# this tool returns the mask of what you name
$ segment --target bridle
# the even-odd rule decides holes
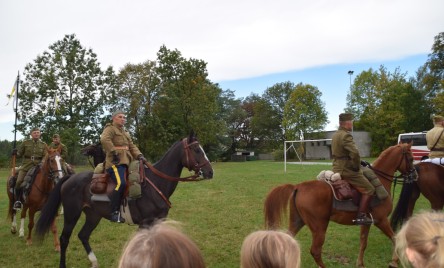
[[[180,182],[199,181],[205,179],[200,177],[202,174],[202,167],[209,165],[211,165],[208,159],[206,159],[201,163],[199,163],[191,152],[191,150],[197,147],[200,149],[200,145],[198,141],[194,141],[189,144],[186,137],[182,141],[183,147],[185,151],[185,163],[183,163],[183,166],[188,168],[189,171],[193,170],[195,174],[182,178],[178,178],[172,177],[156,169],[153,165],[146,161],[143,163],[157,175],[160,177],[170,181],[176,182]]]
[[[48,165],[48,179],[54,183],[58,183],[57,182],[56,178],[61,179],[63,176],[63,167],[62,169],[60,158],[61,160],[60,154],[56,154],[52,156],[47,156],[44,162],[44,165]],[[52,169],[51,163],[52,159],[56,159],[58,156],[59,158],[57,165],[57,169]],[[46,192],[42,190],[39,186],[34,184],[37,190],[42,193],[45,194],[49,194],[49,192]],[[46,172],[42,169],[43,174],[41,175],[46,178]],[[57,173],[59,173],[59,176],[56,176]],[[39,168],[43,168],[43,164],[42,166]]]
[[[188,143],[188,139],[184,138],[181,143],[182,143],[185,153],[185,163],[182,163],[184,167],[187,167],[189,171],[193,170],[195,174],[187,177],[181,178],[176,178],[168,175],[162,172],[157,169],[150,163],[146,161],[140,161],[139,166],[139,170],[141,177],[151,185],[168,205],[171,209],[171,204],[168,199],[149,178],[145,175],[145,171],[144,166],[145,165],[150,169],[158,176],[169,181],[176,182],[182,182],[199,181],[205,179],[200,177],[202,174],[202,167],[209,165],[211,165],[208,159],[205,156],[205,161],[199,163],[195,158],[191,151],[197,147],[200,151],[201,149],[199,142],[195,141]]]
[[[405,182],[410,182],[416,179],[417,177],[417,172],[415,168],[414,167],[412,159],[409,159],[409,155],[412,155],[406,150],[405,146],[399,145],[402,149],[402,156],[399,163],[396,168],[396,170],[400,171],[400,168],[404,161],[405,161],[407,169],[406,172],[404,172],[399,175],[393,177],[391,174],[388,174],[382,171],[375,169],[370,165],[369,168],[373,170],[376,174],[388,181],[393,182],[395,186],[396,185],[398,181],[398,179],[402,178],[404,183]],[[393,191],[395,190],[394,188]]]

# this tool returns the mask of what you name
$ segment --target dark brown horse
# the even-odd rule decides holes
[[[428,162],[421,162],[415,165],[418,174],[418,178],[415,180],[404,180],[403,185],[399,199],[391,218],[391,222],[392,228],[396,229],[400,227],[405,220],[412,216],[416,202],[421,193],[429,201],[433,210],[442,210],[444,206],[444,166],[439,165]]]
[[[166,217],[170,208],[169,198],[174,192],[179,181],[185,181],[194,180],[201,175],[205,178],[213,178],[213,169],[203,149],[193,134],[175,143],[158,162],[153,165],[146,163],[147,167],[143,170],[145,175],[141,184],[142,195],[139,199],[128,200],[128,209],[131,213],[132,222],[142,228],[150,226],[156,219],[161,219]],[[103,218],[109,219],[111,214],[109,202],[93,202],[90,188],[93,172],[82,172],[69,176],[65,176],[56,186],[52,192],[47,203],[43,208],[36,226],[36,232],[41,236],[48,232],[50,226],[56,216],[59,205],[62,203],[65,211],[64,216],[64,224],[60,239],[61,243],[60,268],[66,268],[66,252],[71,234],[83,211],[86,217],[85,222],[78,236],[82,243],[90,261],[92,267],[98,267],[98,261],[89,243],[90,235]],[[191,178],[179,178],[184,167],[197,173]]]
[[[339,210],[333,207],[334,196],[329,185],[323,181],[315,180],[300,183],[295,185],[291,184],[286,184],[273,188],[267,196],[264,205],[265,222],[266,228],[278,229],[282,222],[282,217],[289,209],[289,231],[295,236],[304,225],[307,225],[312,234],[312,242],[310,252],[319,267],[325,267],[321,254],[329,221],[333,221],[340,224],[347,225],[355,225],[352,221],[356,216],[356,211],[345,211]],[[393,181],[393,175],[397,170],[401,172],[404,177],[416,176],[413,166],[413,156],[411,150],[411,144],[403,144],[390,147],[383,152],[375,161],[372,166],[386,190],[390,193],[391,185]],[[371,207],[371,214],[375,222],[374,224],[393,242],[394,234],[387,217],[392,210],[392,199],[389,197],[382,201],[379,205]],[[366,248],[370,226],[361,226],[360,245],[360,250],[357,262],[357,266],[364,267],[364,252]],[[398,258],[393,254],[391,265],[397,267]]]
[[[85,155],[85,156],[89,157],[88,159],[90,163],[93,168],[96,167],[99,163],[103,163],[104,161],[106,156],[104,151],[103,150],[101,143],[96,143],[98,144],[93,144],[86,146],[81,150],[81,154]],[[93,160],[93,163],[91,163],[90,158],[94,159]]]
[[[57,181],[63,177],[63,171],[60,153],[61,153],[61,148],[60,146],[56,149],[47,148],[47,156],[43,159],[41,167],[40,167],[32,184],[21,211],[21,222],[19,232],[19,237],[24,237],[24,224],[27,212],[29,211],[28,236],[26,237],[27,245],[32,245],[32,238],[31,236],[34,225],[34,217],[36,212],[41,210],[48,198],[49,194]],[[13,195],[10,190],[9,186],[13,177],[10,177],[7,184],[9,201],[8,217],[12,219],[11,233],[16,234],[16,210],[13,209]],[[51,230],[54,236],[54,242],[55,250],[60,251],[60,245],[58,237],[56,225],[53,223],[51,226]]]

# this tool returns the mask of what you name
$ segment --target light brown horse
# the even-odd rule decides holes
[[[275,187],[271,190],[267,196],[264,204],[265,224],[267,228],[272,229],[280,228],[283,216],[289,211],[289,231],[295,236],[304,225],[307,225],[312,234],[312,242],[310,252],[319,267],[325,267],[321,254],[329,221],[333,221],[340,224],[347,225],[354,225],[352,220],[356,218],[356,211],[342,211],[333,207],[333,202],[334,196],[329,185],[323,181],[315,180],[311,180],[296,184],[287,184]],[[386,190],[390,193],[392,183],[394,174],[397,170],[401,172],[403,177],[416,176],[416,172],[413,168],[413,156],[411,150],[411,144],[403,144],[390,147],[383,152],[375,161],[372,166]],[[370,212],[375,222],[374,224],[393,242],[394,234],[387,217],[392,210],[392,199],[389,197],[382,201],[379,205],[372,207]],[[357,262],[357,267],[364,267],[364,252],[366,248],[370,226],[361,226],[360,235],[360,250]],[[391,267],[397,267],[398,258],[393,254],[391,263]]]
[[[421,193],[429,201],[433,210],[442,210],[444,207],[444,166],[439,165],[428,162],[421,162],[415,165],[418,174],[418,178],[415,180],[404,180],[403,185],[399,199],[391,218],[391,224],[393,229],[399,228],[405,220],[412,216],[416,202]]]
[[[21,211],[21,222],[19,232],[19,237],[24,237],[24,224],[27,212],[29,212],[28,235],[26,239],[27,245],[32,245],[32,230],[34,226],[34,217],[36,212],[41,210],[41,209],[46,202],[51,191],[53,189],[56,182],[64,176],[61,159],[61,146],[55,149],[47,148],[47,156],[42,160],[42,164],[35,178],[25,202]],[[7,182],[7,190],[9,201],[8,217],[12,219],[11,232],[13,234],[17,233],[16,214],[16,210],[13,209],[13,204],[14,198],[9,188],[10,182],[13,178],[12,175]],[[60,244],[57,232],[57,226],[53,223],[51,230],[54,236],[54,242],[55,250],[60,251]]]

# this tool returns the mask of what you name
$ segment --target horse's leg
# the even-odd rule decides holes
[[[32,230],[34,226],[34,218],[36,210],[32,208],[30,209],[29,210],[29,215],[28,213],[29,218],[28,229],[28,235],[26,241],[27,239],[27,246],[32,245]]]
[[[11,233],[14,234],[16,234],[17,230],[17,225],[16,221],[17,217],[16,216],[16,212],[13,212],[12,215]]]
[[[64,214],[64,223],[62,232],[60,236],[60,260],[59,267],[62,268],[66,268],[66,252],[69,242],[71,236],[74,228],[77,222],[81,215],[81,209],[77,209],[79,210],[74,212],[75,207],[73,210],[68,210],[72,212],[70,213]]]
[[[89,243],[89,239],[92,232],[97,226],[99,223],[101,219],[100,215],[93,213],[95,212],[88,208],[85,211],[85,223],[82,228],[78,235],[78,237],[81,241],[88,256],[88,258],[91,263],[91,268],[98,268],[98,261]]]
[[[388,218],[383,218],[383,219],[379,221],[374,225],[378,228],[390,239],[394,248],[395,240],[395,234],[393,230],[390,225]],[[398,263],[399,259],[396,253],[395,254],[395,250],[393,250],[391,263],[390,261],[389,266],[389,267],[396,268],[394,267],[398,267]]]
[[[19,237],[24,237],[24,227],[26,215],[28,208],[25,204],[21,212],[21,217],[19,233]]]
[[[368,237],[370,228],[370,225],[365,226],[364,224],[362,227],[361,225],[360,236],[360,248],[359,255],[357,261],[357,267],[365,267],[364,262],[364,253],[366,249],[368,241]]]
[[[309,228],[311,229],[312,237],[312,243],[311,245],[310,252],[316,263],[317,263],[319,267],[324,268],[326,267],[322,259],[322,248],[325,241],[325,237],[328,224],[328,219],[326,224],[322,223],[321,224],[321,225],[316,228]]]
[[[53,235],[53,238],[55,251],[60,252],[60,242],[58,236],[56,220],[57,220],[57,216],[51,224],[51,231]]]

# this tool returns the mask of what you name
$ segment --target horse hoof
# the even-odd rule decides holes
[[[16,234],[17,233],[17,229],[15,228],[11,228],[11,232],[12,234]]]
[[[56,246],[55,249],[56,252],[60,252],[61,250],[60,246]]]
[[[28,245],[26,246],[31,246],[32,244],[32,240],[27,240],[26,244]]]
[[[388,267],[391,268],[398,268],[398,267],[397,263],[391,262]]]
[[[20,237],[24,237],[24,232],[20,231],[19,236]]]

